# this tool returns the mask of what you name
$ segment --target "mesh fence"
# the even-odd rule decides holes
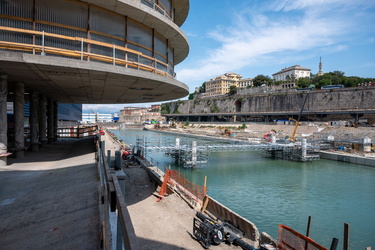
[[[207,192],[207,188],[203,186],[195,184],[191,182],[186,178],[178,171],[168,169],[170,170],[165,170],[170,172],[170,183],[176,185],[176,183],[180,191],[184,193],[189,198],[194,200],[199,203],[202,204],[204,198]]]
[[[283,225],[279,225],[278,232],[278,248],[281,250],[326,250],[328,249],[320,245],[308,237],[301,234],[288,227]]]

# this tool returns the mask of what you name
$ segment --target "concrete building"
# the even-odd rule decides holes
[[[238,74],[234,73],[226,73],[226,74],[215,77],[206,82],[206,91],[204,97],[211,97],[224,95],[228,93],[229,93],[230,87],[230,86],[234,85],[235,86],[239,89],[246,88],[253,85],[253,82],[251,78],[247,79],[242,79],[242,76]]]
[[[127,123],[128,124],[140,124],[146,121],[165,121],[165,119],[161,114],[160,112],[156,112],[151,108],[152,109],[141,107],[125,107],[124,109],[120,110],[120,115],[119,122]]]
[[[285,68],[276,73],[272,75],[274,80],[277,81],[288,81],[293,82],[291,81],[297,80],[302,77],[310,77],[311,69],[308,69],[300,66],[300,65],[297,65],[286,68]]]
[[[5,164],[8,153],[7,120],[6,104],[7,100],[14,102],[15,120],[15,153],[20,157],[27,146],[24,142],[24,111],[25,101],[30,103],[30,116],[31,148],[36,151],[39,145],[48,142],[52,142],[57,139],[58,103],[87,104],[160,102],[185,97],[189,92],[188,86],[177,80],[174,67],[188,56],[189,46],[186,36],[180,27],[186,19],[189,11],[189,0],[113,0],[109,1],[89,0],[0,0],[0,164]]]
[[[102,113],[98,112],[96,113],[83,113],[82,116],[82,123],[85,124],[104,123],[114,122],[113,121],[114,116],[112,114],[108,113]]]

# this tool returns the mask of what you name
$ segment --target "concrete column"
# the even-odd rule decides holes
[[[197,163],[197,143],[196,141],[192,141],[192,161],[195,166]]]
[[[46,96],[41,94],[40,96],[39,94],[39,140],[41,144],[41,146],[45,146],[47,142],[47,127],[46,108],[46,103],[47,101]]]
[[[304,137],[304,139],[302,139],[302,156],[304,159],[307,155],[307,141]]]
[[[47,132],[48,144],[52,143],[54,140],[54,103],[52,99],[48,98],[47,102]]]
[[[8,142],[7,133],[7,98],[8,89],[7,76],[5,75],[0,75],[0,166],[6,166],[7,164],[7,154],[8,156],[7,147],[7,140]]]
[[[176,136],[175,141],[175,149],[179,150],[180,148],[180,138],[177,138]]]
[[[53,118],[54,116],[53,125],[53,137],[54,141],[57,141],[58,135],[58,103],[54,101],[53,104]]]
[[[276,136],[273,134],[271,137],[271,143],[274,144],[276,143]]]
[[[38,151],[39,145],[39,115],[38,113],[39,107],[38,92],[34,91],[33,90],[30,94],[30,120],[29,118],[30,124],[30,135],[31,151]]]
[[[24,96],[25,95],[24,84],[22,83],[15,83],[14,86],[14,132],[16,153],[15,154],[16,158],[23,158],[24,156],[25,142],[24,144],[25,139],[24,134],[24,105],[25,101]]]

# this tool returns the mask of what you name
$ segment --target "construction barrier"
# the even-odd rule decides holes
[[[203,199],[206,195],[208,189],[204,186],[198,185],[191,182],[186,178],[178,171],[169,169],[165,169],[166,175],[169,176],[169,184],[173,185],[179,192],[184,194],[185,198],[187,198],[191,200],[193,200],[201,205],[203,204]]]
[[[204,203],[202,209],[202,213],[207,213],[217,219],[221,221],[228,221],[243,232],[245,237],[249,239],[251,246],[258,247],[260,239],[259,231],[255,224],[238,214],[222,204],[211,197],[207,195],[204,199]]]
[[[328,249],[320,245],[310,238],[299,233],[292,229],[288,227],[283,225],[279,225],[278,232],[278,249],[283,250],[302,250],[306,249],[311,250],[326,250]]]

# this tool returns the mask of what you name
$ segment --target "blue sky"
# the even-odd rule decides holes
[[[322,57],[323,67],[323,73],[337,70],[345,72],[345,76],[375,77],[375,0],[191,0],[189,15],[186,21],[181,28],[188,37],[190,48],[189,56],[181,63],[176,66],[177,79],[187,84],[192,92],[204,82],[216,76],[229,72],[235,72],[246,78],[252,78],[260,74],[271,76],[283,68],[297,64],[310,69],[312,73],[318,73],[319,58]],[[117,111],[125,106],[144,106],[149,104],[131,105],[123,104],[119,105],[106,105],[106,109]],[[86,107],[103,109],[98,106],[85,105]]]

